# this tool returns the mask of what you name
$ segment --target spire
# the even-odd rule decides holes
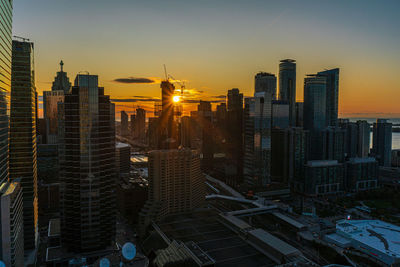
[[[63,66],[64,64],[62,60],[60,62],[61,72],[63,72]]]

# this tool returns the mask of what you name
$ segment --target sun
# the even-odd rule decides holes
[[[181,97],[177,95],[176,95],[174,96],[173,97],[173,102],[178,103],[179,102]]]

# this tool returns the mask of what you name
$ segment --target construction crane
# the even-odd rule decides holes
[[[13,38],[19,39],[23,41],[24,42],[29,42],[30,40],[30,39],[18,36],[14,35]]]
[[[180,82],[182,81],[176,79],[171,75],[167,73],[166,65],[164,63],[163,67],[164,65],[164,72],[166,81],[170,81],[168,80],[172,79],[172,83],[178,83],[180,86],[181,95],[182,97],[184,92],[185,86],[185,85],[184,81]]]

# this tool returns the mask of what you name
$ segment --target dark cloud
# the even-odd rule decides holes
[[[192,104],[192,103],[197,104],[195,103],[200,103],[200,100],[192,99],[185,99],[181,102],[183,103]],[[225,103],[225,101],[223,100],[204,100],[211,103]]]
[[[133,98],[123,98],[111,99],[112,102],[125,103],[143,102],[156,102],[160,101],[160,99],[151,97],[143,96],[136,96]]]
[[[113,80],[114,82],[121,83],[132,84],[136,83],[143,84],[148,84],[155,83],[155,81],[153,79],[147,78],[129,77],[127,78],[118,78]]]
[[[216,96],[212,96],[212,98],[222,99],[226,99],[226,95],[220,95]]]

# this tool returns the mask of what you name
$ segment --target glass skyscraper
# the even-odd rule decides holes
[[[244,145],[245,150],[244,155],[244,181],[250,186],[265,186],[270,182],[271,172],[271,125],[272,121],[271,102],[272,104],[271,93],[263,92],[254,94],[256,95],[250,98],[246,98],[245,101]]]
[[[34,64],[34,47],[32,42],[22,42],[13,40],[12,45],[12,73],[11,96],[10,138],[10,180],[20,179],[23,192],[23,197],[24,237],[24,244],[25,250],[36,249],[38,222],[37,175],[36,129],[36,94]]]
[[[255,93],[260,92],[270,92],[272,95],[272,100],[276,100],[277,94],[277,80],[275,75],[270,73],[262,72],[260,72],[255,75]]]
[[[339,85],[339,68],[328,70],[320,72],[319,71],[317,75],[326,77],[326,126],[337,126],[338,118],[338,107]]]
[[[326,78],[322,76],[314,75],[308,75],[304,81],[304,114],[303,118],[304,122],[304,129],[309,130],[311,143],[310,144],[310,159],[316,160],[323,158],[322,141],[322,131],[326,125]]]
[[[12,1],[2,0],[0,2],[0,42],[0,73],[1,77],[0,88],[0,183],[7,181],[8,177],[9,144],[9,103],[11,84],[11,66],[12,44]]]
[[[59,103],[59,112],[64,112],[59,116],[63,118],[62,128],[60,137],[64,137],[64,161],[62,162],[64,171],[60,180],[64,185],[62,231],[61,235],[63,247],[72,252],[79,253],[93,252],[105,249],[113,244],[115,236],[116,210],[114,193],[116,189],[115,142],[115,106],[111,103],[108,95],[104,95],[104,88],[98,86],[98,75],[77,75],[71,93],[65,95],[64,103]]]
[[[391,167],[391,161],[392,139],[392,123],[390,123],[385,119],[377,119],[377,122],[373,124],[373,144],[372,153],[376,158],[380,166]]]
[[[296,106],[295,108],[296,102],[296,61],[291,59],[280,60],[279,69],[279,100],[284,100],[288,101],[289,105],[289,122],[290,126],[296,126]]]

